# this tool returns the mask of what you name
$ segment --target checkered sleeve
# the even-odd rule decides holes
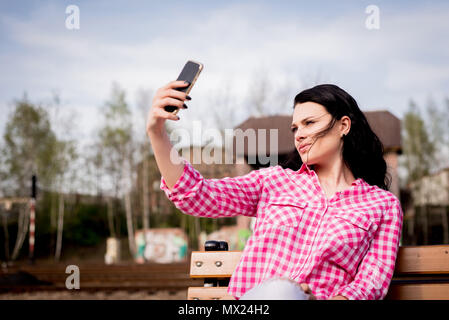
[[[194,216],[215,218],[222,217],[230,217],[238,215],[252,216],[256,215],[257,206],[262,189],[264,172],[266,168],[253,171],[245,175],[236,177],[227,177],[219,179],[205,179],[186,159],[182,158],[185,165],[181,176],[173,187],[170,190],[162,176],[160,187],[165,193],[169,200],[179,209],[184,213]]]
[[[400,202],[396,199],[390,209],[385,213],[368,250],[361,262],[358,268],[357,273],[353,281],[345,286],[341,287],[332,294],[332,296],[342,295],[350,300],[378,300],[383,299],[386,295],[393,275],[400,238],[402,228],[403,214],[401,207]]]

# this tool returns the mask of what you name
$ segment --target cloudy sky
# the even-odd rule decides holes
[[[374,110],[388,110],[400,118],[412,98],[422,105],[431,97],[438,102],[448,95],[449,81],[449,1],[204,1],[48,1],[8,1],[0,0],[0,132],[2,132],[13,101],[26,93],[31,101],[44,102],[50,99],[53,91],[60,94],[63,107],[77,112],[76,131],[85,139],[98,122],[98,113],[105,100],[109,97],[112,83],[117,82],[126,90],[130,104],[135,104],[138,89],[155,89],[176,78],[186,60],[193,59],[204,63],[205,68],[193,91],[189,110],[181,112],[181,121],[177,124],[187,126],[195,120],[206,121],[207,114],[214,106],[210,104],[210,94],[225,83],[231,84],[233,99],[243,107],[255,74],[267,74],[273,85],[289,87],[287,102],[291,102],[296,94],[313,79],[337,84],[354,96],[363,111]],[[66,29],[66,6],[76,4],[80,11],[80,30]],[[365,24],[369,14],[365,12],[369,4],[379,7],[379,29],[368,29]],[[284,113],[292,112],[289,105]]]

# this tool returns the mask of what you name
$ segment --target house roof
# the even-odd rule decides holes
[[[273,116],[251,117],[236,127],[234,129],[240,129],[244,132],[248,129],[266,129],[266,145],[267,155],[270,148],[270,129],[278,129],[278,154],[286,154],[291,152],[295,149],[294,142],[294,134],[290,131],[292,115],[271,115]],[[392,151],[402,154],[402,147],[400,127],[400,120],[390,112],[385,110],[380,111],[366,111],[364,113],[371,128],[383,144],[385,152]],[[256,155],[256,150],[254,146],[249,149],[245,140],[244,155]]]

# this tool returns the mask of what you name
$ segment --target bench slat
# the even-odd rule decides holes
[[[395,271],[395,274],[427,274],[431,273],[438,274],[449,274],[449,245],[436,245],[434,246],[404,246],[399,248]],[[222,277],[230,277],[237,265],[240,259],[241,251],[197,251],[192,253],[191,268],[190,276],[196,278],[209,276]],[[215,261],[222,261],[225,265],[218,267],[214,266]],[[202,267],[197,267],[195,264],[196,261],[203,261]]]
[[[449,284],[431,284],[409,285],[396,285],[392,284],[388,293],[385,299],[388,300],[449,300]],[[200,300],[212,300],[216,299],[221,300],[234,300],[234,298],[227,294],[227,287],[190,287],[188,290],[188,300],[193,300],[196,298]]]
[[[432,273],[438,274],[439,273],[449,273],[449,245],[433,245],[431,246],[414,246],[400,247],[398,254],[395,270],[395,274],[406,273],[423,273],[427,274]]]
[[[235,300],[233,296],[227,294],[227,287],[191,287],[189,288],[188,289],[188,300]]]
[[[229,278],[234,271],[240,259],[241,255],[241,251],[196,251],[192,252],[191,259],[190,278],[202,278],[206,277],[217,278]]]
[[[392,284],[387,295],[386,299],[389,300],[449,300],[449,284],[446,283],[444,284]]]

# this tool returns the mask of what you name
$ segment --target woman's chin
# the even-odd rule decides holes
[[[300,156],[303,163],[307,163],[309,166],[314,164],[315,162],[314,160],[309,157],[306,156],[308,155],[303,155],[301,156]]]

